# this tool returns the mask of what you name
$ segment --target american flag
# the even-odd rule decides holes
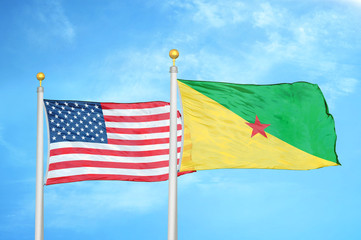
[[[122,103],[106,103],[75,101],[51,100],[44,99],[47,114],[49,133],[49,155],[46,185],[89,180],[109,180],[142,181],[150,182],[167,180],[169,171],[169,118],[170,106],[168,102]],[[178,169],[182,140],[182,129],[181,118],[178,111],[177,127]]]

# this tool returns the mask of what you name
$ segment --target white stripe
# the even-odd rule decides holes
[[[157,107],[153,108],[137,109],[102,109],[104,117],[105,116],[138,116],[153,115],[157,114],[168,113],[170,112],[170,108],[169,105],[165,106]]]
[[[132,146],[124,145],[104,144],[98,143],[78,142],[59,142],[55,143],[51,143],[49,147],[51,149],[50,150],[62,148],[82,148],[99,149],[106,150],[127,151],[132,151],[136,152],[139,151],[158,150],[165,149],[169,149],[169,143],[161,144],[146,145]],[[178,142],[178,147],[182,146],[181,145],[181,141]]]
[[[145,128],[160,127],[169,126],[170,122],[169,120],[161,120],[159,121],[141,122],[105,122],[106,126],[106,127],[117,128],[135,128],[133,129]],[[177,120],[178,125],[179,124],[181,124],[181,120],[179,117]]]
[[[72,168],[49,171],[49,174],[48,179],[60,177],[73,176],[73,175],[94,174],[106,174],[119,175],[140,176],[150,176],[166,174],[168,173],[169,169],[168,167],[157,168],[153,169],[129,169],[107,168],[103,168],[85,167],[81,167],[79,168]]]
[[[66,154],[64,155],[58,155],[50,157],[49,162],[50,163],[55,163],[69,161],[83,160],[96,161],[108,162],[129,163],[146,163],[162,161],[168,161],[169,159],[169,154],[163,155],[152,156],[144,157],[131,157],[109,156],[100,155],[78,154]],[[178,158],[180,157],[180,153],[178,153]]]
[[[109,133],[107,135],[108,139],[113,139],[132,140],[147,140],[154,139],[169,138],[169,132],[164,132],[162,133],[156,133],[138,134],[127,134]],[[178,130],[180,131],[177,131],[177,136],[181,136],[182,134],[182,130]]]
[[[161,120],[161,121],[143,122],[105,122],[106,126],[106,127],[119,128],[136,128],[134,129],[141,128],[149,128],[158,127],[169,126],[169,120]]]

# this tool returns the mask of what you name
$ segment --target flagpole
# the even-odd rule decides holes
[[[169,51],[169,55],[173,60],[173,66],[170,67],[171,92],[170,97],[170,137],[169,160],[169,184],[168,207],[168,240],[177,240],[177,75],[178,69],[175,65],[175,59],[179,56],[179,52],[175,49]]]
[[[40,81],[40,85],[37,89],[37,140],[36,163],[36,189],[35,224],[35,240],[43,240],[44,236],[44,218],[43,214],[44,210],[44,201],[43,182],[44,184],[43,175],[44,160],[43,157],[43,97],[44,89],[41,85],[43,79],[45,79],[45,75],[40,71],[36,76],[39,81]]]

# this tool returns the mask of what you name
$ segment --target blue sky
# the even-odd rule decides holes
[[[233,169],[202,171],[179,178],[178,187],[179,239],[276,240],[291,239],[360,239],[361,201],[361,147],[360,109],[361,69],[361,0],[332,0],[216,1],[195,0],[175,1],[47,1],[0,1],[0,61],[2,77],[0,81],[0,157],[0,239],[34,239],[35,209],[36,118],[36,72],[43,71],[47,77],[43,83],[46,98],[122,102],[169,100],[169,67],[172,63],[167,52],[176,47],[180,53],[177,63],[179,70],[178,77],[191,80],[204,80],[262,84],[302,81],[317,83],[321,87],[335,120],[337,136],[337,152],[342,166],[308,171]],[[167,214],[168,182],[142,183],[107,181],[93,181],[45,186],[45,239],[167,239]]]

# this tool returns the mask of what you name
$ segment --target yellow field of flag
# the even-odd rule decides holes
[[[335,150],[336,138],[335,127],[333,117],[329,114],[326,102],[321,91],[317,85],[304,82],[289,84],[261,85],[249,85],[214,82],[178,80],[182,100],[184,121],[184,145],[182,162],[180,171],[185,171],[228,168],[251,168],[305,170],[340,165]]]

